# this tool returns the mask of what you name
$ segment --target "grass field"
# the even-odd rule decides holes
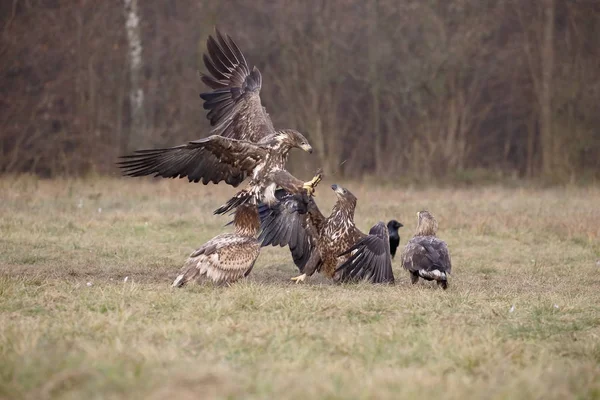
[[[211,215],[234,189],[218,186],[187,185],[184,181],[117,179],[45,181],[24,177],[0,179],[0,399],[71,399],[350,398],[363,399],[430,398],[541,399],[600,399],[600,189],[539,189],[524,188],[424,189],[371,187],[358,183],[345,184],[359,199],[356,222],[365,231],[378,220],[398,219],[406,225],[401,231],[401,247],[414,230],[417,210],[428,208],[440,222],[439,236],[449,243],[454,267],[449,289],[445,292],[426,282],[413,287],[395,259],[396,285],[388,288],[363,284],[338,286],[316,276],[299,286],[288,280],[297,273],[286,249],[268,248],[261,255],[250,277],[227,288],[204,283],[175,290],[169,286],[190,251],[221,231],[228,219]],[[334,200],[328,178],[319,187],[317,201],[327,213]]]

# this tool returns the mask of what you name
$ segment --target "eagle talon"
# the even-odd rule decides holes
[[[315,195],[315,187],[321,182],[322,178],[322,171],[323,170],[319,169],[313,179],[303,184],[303,189],[305,189],[309,195],[314,197]]]
[[[304,282],[306,278],[306,273],[305,273],[301,275],[296,277],[291,278],[291,280],[295,281],[296,283],[297,284],[301,282]]]
[[[315,190],[311,182],[305,182],[303,185],[303,189],[306,190],[306,191],[309,196],[315,196]]]

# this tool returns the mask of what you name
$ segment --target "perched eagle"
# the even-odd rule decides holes
[[[403,224],[394,219],[388,222],[387,226],[389,237],[390,251],[392,259],[395,257],[396,251],[398,247],[400,242],[400,238],[398,230],[399,228],[403,227]]]
[[[417,213],[418,218],[417,229],[414,237],[407,242],[402,255],[402,267],[408,270],[411,275],[411,280],[413,284],[418,283],[419,277],[429,281],[434,280],[445,290],[448,286],[447,278],[451,271],[451,261],[448,248],[445,242],[437,238],[436,234],[438,226],[437,221],[431,213],[427,211],[421,211]]]
[[[331,185],[338,198],[329,218],[322,215],[313,197],[284,194],[279,202],[261,210],[261,232],[259,239],[263,246],[289,246],[295,263],[302,274],[292,279],[298,282],[303,281],[317,271],[339,282],[364,279],[374,283],[394,282],[391,265],[387,229],[380,235],[379,224],[372,228],[370,234],[366,235],[356,228],[353,220],[357,199],[349,190],[335,185]],[[344,253],[362,239],[375,242],[387,252],[387,257],[374,257],[361,260],[361,268],[352,274],[336,273],[337,267],[352,258],[350,253]]]
[[[134,177],[151,175],[164,178],[187,177],[190,182],[217,183],[223,181],[235,187],[250,176],[248,186],[214,213],[222,214],[250,200],[258,201],[264,198],[269,202],[274,201],[274,189],[279,186],[292,193],[297,193],[303,189],[312,194],[312,186],[292,176],[285,168],[289,151],[293,148],[300,148],[312,154],[312,148],[305,137],[297,131],[290,129],[275,130],[271,119],[261,103],[260,94],[262,75],[256,67],[250,69],[240,49],[228,35],[223,36],[217,29],[214,37],[209,36],[207,43],[208,55],[204,53],[203,60],[209,72],[200,79],[213,91],[200,94],[212,128],[211,136],[171,148],[139,150],[130,155],[123,156],[119,165],[125,175]]]
[[[191,254],[182,269],[180,274],[174,281],[172,286],[179,287],[196,278],[204,276],[216,283],[232,283],[250,273],[260,252],[260,244],[256,239],[260,226],[256,205],[245,204],[237,208],[234,219],[235,232],[218,235],[207,242]]]

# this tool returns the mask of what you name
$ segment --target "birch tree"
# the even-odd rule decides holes
[[[125,24],[128,42],[128,53],[130,73],[130,130],[125,145],[127,151],[131,151],[134,147],[138,147],[144,143],[145,135],[144,93],[141,80],[142,64],[142,44],[139,14],[137,0],[124,0]]]

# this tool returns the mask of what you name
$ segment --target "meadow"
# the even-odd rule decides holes
[[[41,180],[30,177],[4,177],[0,181],[0,399],[226,399],[237,398],[418,399],[423,398],[548,399],[600,399],[600,188],[541,188],[526,187],[426,188],[371,185],[365,182],[335,182],[349,188],[359,199],[355,221],[364,231],[380,220],[397,219],[406,225],[400,229],[402,247],[415,228],[417,210],[428,209],[439,219],[439,236],[448,242],[454,264],[448,291],[423,282],[412,286],[397,257],[394,261],[395,286],[377,286],[366,284],[336,285],[316,275],[298,286],[289,280],[297,273],[286,248],[265,248],[249,278],[222,288],[206,282],[175,290],[169,286],[191,250],[222,231],[229,219],[211,214],[235,190],[224,186],[191,185],[185,181],[99,178],[75,180]],[[327,176],[317,191],[317,201],[325,213],[335,201]]]

